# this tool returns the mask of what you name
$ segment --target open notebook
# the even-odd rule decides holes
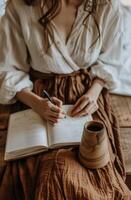
[[[65,118],[60,120],[61,121],[54,125],[49,124],[48,122],[43,120],[40,116],[31,109],[27,109],[29,110],[22,111],[15,113],[10,116],[8,131],[6,144],[5,155],[4,159],[7,160],[16,159],[48,150],[50,148],[56,148],[64,146],[73,145],[78,145],[81,139],[82,131],[83,133],[83,127],[86,121],[89,121],[93,119],[90,115],[82,117],[77,117],[73,118],[68,116],[68,113]],[[71,106],[72,105],[63,105],[63,110],[67,113]]]

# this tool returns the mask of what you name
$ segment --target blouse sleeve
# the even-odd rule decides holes
[[[16,12],[13,4],[13,0],[11,3],[9,3],[6,9],[5,15],[1,18],[0,25],[0,103],[3,104],[11,104],[16,102],[16,100],[15,96],[18,91],[20,91],[25,88],[30,88],[28,89],[32,90],[33,86],[32,82],[30,81],[28,71],[29,73],[29,66],[27,48],[25,44],[24,38],[22,34],[21,26],[20,25],[19,18]]]
[[[91,68],[91,74],[93,78],[97,77],[104,80],[105,84],[104,88],[105,87],[109,90],[111,90],[115,88],[119,85],[119,76],[118,72],[122,65],[122,45],[122,15],[119,3],[116,3],[116,5],[111,5],[109,6],[111,7],[104,11],[107,13],[103,16],[102,35],[102,46],[100,54],[97,61]],[[114,0],[117,2],[119,1]]]

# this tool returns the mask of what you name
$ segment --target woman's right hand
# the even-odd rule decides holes
[[[65,117],[65,113],[62,110],[62,101],[55,97],[52,97],[52,103],[46,98],[44,98],[40,97],[31,91],[30,91],[27,89],[23,89],[22,91],[18,92],[17,91],[16,98],[19,100],[30,107],[36,112],[44,119],[49,121],[50,123],[54,124],[58,122],[61,119]]]
[[[55,124],[56,123],[61,119],[65,117],[65,113],[62,110],[62,101],[55,97],[51,97],[52,101],[51,103],[47,98],[43,98],[39,97],[37,100],[37,97],[33,104],[32,109],[36,112],[44,119],[48,121],[52,124]]]

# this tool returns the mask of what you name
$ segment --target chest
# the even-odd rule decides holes
[[[73,7],[66,7],[62,8],[60,12],[53,20],[54,23],[56,27],[59,32],[64,43],[66,43],[68,39],[70,36],[73,26],[74,25],[77,13],[77,10]]]
[[[58,73],[54,70],[59,67],[59,68],[67,63],[67,70],[73,63],[80,67],[88,66],[95,60],[99,53],[100,44],[98,40],[92,48],[90,48],[91,44],[95,41],[95,35],[93,31],[89,31],[87,27],[83,25],[83,21],[88,12],[84,12],[82,5],[77,11],[72,8],[65,9],[61,9],[61,12],[51,21],[56,25],[56,29],[52,23],[49,25],[50,31],[54,38],[54,43],[52,39],[49,34],[47,39],[50,45],[48,52],[45,48],[45,39],[43,36],[43,27],[39,24],[37,19],[39,18],[38,12],[32,12],[32,19],[28,22],[27,20],[27,29],[24,28],[24,36],[27,40],[26,44],[27,44],[32,61],[32,65],[41,66],[44,60],[44,70],[50,66],[52,71]],[[92,26],[92,22],[90,17],[89,22],[91,28]],[[57,32],[56,30],[57,27]]]

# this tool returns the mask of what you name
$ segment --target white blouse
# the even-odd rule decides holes
[[[83,21],[88,12],[84,10],[84,3],[79,7],[72,31],[66,45],[63,41],[57,27],[53,21],[48,25],[53,34],[55,42],[52,42],[52,38],[48,35],[48,40],[50,41],[51,45],[46,53],[44,42],[45,44],[45,39],[43,35],[43,27],[39,24],[38,20],[41,16],[41,12],[39,6],[26,6],[23,0],[12,0],[9,4],[4,15],[1,19],[0,26],[0,103],[5,104],[10,104],[16,102],[15,96],[17,92],[25,88],[32,90],[34,84],[30,81],[28,73],[31,65],[33,69],[41,72],[48,73],[52,72],[55,73],[70,73],[86,67],[86,68],[91,67],[91,77],[98,77],[106,81],[106,86],[109,90],[114,88],[118,79],[117,70],[121,64],[119,59],[122,55],[121,32],[121,19],[122,13],[118,0],[111,0],[111,4],[107,3],[107,0],[98,0],[98,11],[97,22],[98,20],[101,35],[100,39],[94,42],[98,36],[98,31],[94,23],[93,17],[91,15],[86,21],[84,26]]]

